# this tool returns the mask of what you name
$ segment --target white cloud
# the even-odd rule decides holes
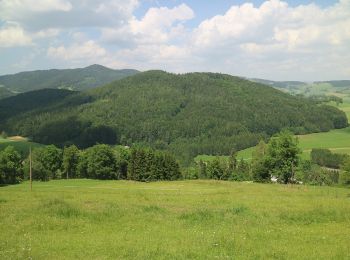
[[[117,28],[106,28],[102,29],[102,40],[111,43],[142,44],[140,45],[149,44],[162,44],[168,42],[176,37],[180,37],[185,31],[183,24],[184,22],[193,18],[194,14],[193,10],[185,4],[182,4],[171,9],[166,7],[154,8],[149,9],[142,19],[139,20],[134,17],[128,21],[127,25]]]
[[[187,41],[190,30],[185,27],[185,22],[194,18],[194,13],[192,9],[185,4],[182,4],[171,8],[162,7],[158,8],[150,8],[141,19],[132,18],[126,25],[119,28],[106,28],[102,29],[102,41],[109,44],[118,45],[120,48],[113,56],[115,60],[122,60],[126,63],[139,69],[144,70],[154,68],[166,69],[176,71],[183,67],[183,63],[188,63],[187,59],[191,54],[185,43]]]
[[[99,46],[95,41],[90,40],[83,43],[77,43],[73,44],[68,47],[63,46],[54,47],[50,47],[47,52],[48,57],[54,59],[69,60],[73,62],[84,60],[85,61],[92,61],[97,59],[102,58],[108,53],[103,47]]]
[[[252,3],[246,3],[240,6],[233,6],[223,15],[216,16],[202,22],[194,32],[194,43],[198,46],[210,47],[211,46],[218,46],[218,43],[229,44],[233,44],[240,42],[255,40],[259,40],[260,37],[269,37],[272,32],[272,28],[279,16],[283,17],[287,11],[287,4],[276,0],[267,1],[258,8],[254,7]]]
[[[33,38],[38,39],[45,39],[54,37],[58,36],[61,31],[58,29],[43,29],[45,30],[41,30],[33,34]]]
[[[230,7],[225,13],[192,23],[187,22],[195,17],[195,12],[185,3],[172,7],[149,8],[141,18],[135,16],[135,11],[142,1],[134,0],[21,0],[0,0],[0,46],[5,47],[30,45],[34,48],[47,49],[47,56],[51,62],[59,65],[99,63],[116,67],[132,67],[144,70],[158,68],[177,72],[198,71],[218,71],[237,75],[278,79],[296,79],[307,80],[337,78],[349,78],[350,44],[350,0],[341,0],[337,3],[327,7],[321,7],[315,4],[292,6],[281,0],[267,0],[259,6],[247,3]]]
[[[132,17],[132,13],[138,5],[138,0],[132,0],[129,1],[121,0],[41,0],[0,0],[0,20],[9,21],[13,21],[19,24],[27,30],[34,31],[52,28],[64,28],[91,27],[103,27],[107,26],[120,25],[126,22]]]
[[[205,58],[202,62],[208,64],[221,71],[249,76],[256,76],[255,72],[260,71],[258,75],[273,78],[286,79],[286,75],[290,75],[287,79],[311,79],[316,76],[326,75],[326,77],[350,77],[341,66],[349,56],[350,36],[350,0],[343,0],[336,4],[327,8],[322,8],[314,4],[291,7],[285,2],[277,0],[270,0],[265,2],[261,6],[256,7],[249,3],[232,7],[223,15],[218,15],[204,21],[194,30],[191,47],[194,55],[198,55]],[[350,66],[349,59],[346,63]]]
[[[68,12],[73,8],[70,2],[66,0],[2,0],[0,3],[0,17],[3,19],[10,20],[15,19],[21,15],[32,12],[37,13],[43,12],[58,11]]]
[[[32,43],[30,36],[28,36],[20,26],[13,24],[9,24],[4,27],[0,27],[0,48],[2,47],[9,48],[7,47],[26,46],[31,45]]]

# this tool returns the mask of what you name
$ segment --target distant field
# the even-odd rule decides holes
[[[315,133],[306,135],[302,135],[298,136],[299,140],[299,147],[303,150],[302,158],[306,159],[310,159],[310,153],[313,148],[324,148],[329,149],[333,152],[338,153],[350,154],[350,127],[343,129],[332,130],[328,132],[320,133]],[[252,158],[252,153],[255,148],[251,147],[246,149],[239,151],[237,157],[238,159],[251,160]],[[204,155],[200,155],[195,158],[195,161],[203,160],[204,161],[208,161],[213,160],[217,156]],[[228,156],[220,156],[219,158],[226,160]]]
[[[300,147],[303,151],[302,156],[303,159],[310,159],[310,153],[313,148],[324,148],[329,149],[333,152],[337,153],[350,154],[350,127],[348,128],[332,130],[328,132],[318,133],[303,135],[298,136],[299,140]],[[344,103],[340,104],[337,106],[333,102],[329,105],[334,105],[345,112],[350,123],[350,99],[347,95],[344,99]],[[246,149],[239,151],[237,157],[238,159],[251,160],[252,158],[252,153],[254,150],[254,146]],[[198,155],[194,160],[198,162],[199,160],[208,161],[213,160],[217,156],[205,155]],[[223,160],[227,160],[227,156],[219,156]]]
[[[31,194],[28,183],[0,188],[0,259],[173,259],[344,259],[350,256],[349,238],[350,230],[350,190],[341,188],[297,186],[209,181],[190,181],[141,183],[121,181],[73,180],[61,180],[44,183],[35,182]]]
[[[302,150],[302,158],[306,159],[310,159],[310,153],[313,148],[323,148],[330,149],[332,152],[350,154],[350,128],[332,130],[328,132],[308,134],[309,135],[302,135],[298,136],[299,142],[299,146]],[[254,147],[252,147],[239,151],[237,158],[242,158],[249,161],[252,157],[252,152],[254,151]],[[196,157],[197,160],[202,159],[212,160],[216,156],[207,156],[203,157],[202,155]]]
[[[30,153],[29,152],[29,147],[32,146],[32,148],[43,146],[44,145],[33,142],[28,141],[26,138],[18,137],[10,137],[5,139],[1,137],[0,138],[0,150],[6,149],[5,148],[10,145],[11,146],[12,146],[18,151],[24,154]]]

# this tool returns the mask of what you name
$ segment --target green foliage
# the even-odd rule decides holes
[[[48,145],[50,146],[41,147],[34,149],[32,153],[32,170],[33,176],[32,176],[34,180],[49,181],[47,180],[53,179],[60,178],[62,162],[62,150],[53,145]],[[28,175],[29,169],[29,164],[30,166],[29,158],[27,158],[25,168]]]
[[[16,94],[6,88],[2,86],[1,85],[0,83],[0,99],[3,99],[14,95]]]
[[[61,169],[62,163],[62,150],[53,145],[49,145],[44,148],[43,147],[43,152],[41,155],[41,161],[45,169],[46,169],[52,174],[52,178],[54,179],[58,177],[59,171]]]
[[[275,137],[271,138],[267,148],[267,153],[265,157],[265,162],[268,168],[271,175],[277,177],[279,182],[286,184],[294,181],[294,174],[299,164],[300,159],[299,155],[301,151],[298,146],[298,139],[294,137],[291,133],[284,131]]]
[[[31,111],[41,110],[61,101],[65,98],[70,96],[76,94],[76,92],[66,90],[46,89],[35,91],[16,95],[15,96],[0,100],[0,123],[4,123],[8,119],[19,114],[23,113],[25,114]]]
[[[310,99],[318,103],[324,103],[335,102],[337,106],[338,106],[343,103],[343,99],[337,96],[331,95],[314,95],[309,97]]]
[[[66,176],[67,180],[69,178],[73,178],[77,177],[77,168],[79,160],[79,156],[80,152],[78,148],[74,145],[70,145],[72,146],[66,147],[64,148],[63,153],[63,157],[62,164],[63,172]]]
[[[221,180],[228,180],[229,176],[229,172],[227,168],[225,167],[228,166],[217,158],[210,162],[208,162],[207,169],[207,174],[208,178],[212,179]]]
[[[112,83],[103,87],[94,89],[84,93],[70,95],[50,106],[9,117],[0,127],[12,133],[32,137],[36,141],[60,145],[75,144],[81,147],[86,147],[107,140],[98,137],[108,137],[108,143],[119,143],[126,145],[141,143],[154,148],[171,151],[184,164],[189,164],[196,155],[201,154],[221,155],[230,153],[232,149],[237,150],[256,145],[260,139],[264,139],[286,128],[296,132],[328,131],[333,128],[339,128],[347,125],[346,115],[335,107],[321,106],[307,99],[291,96],[269,87],[233,76],[210,73],[193,73],[177,75],[159,71],[148,71]],[[71,131],[71,123],[75,130]]]
[[[201,160],[200,160],[198,165],[199,167],[199,172],[198,177],[202,179],[204,179],[208,178],[207,167],[207,163]]]
[[[130,158],[128,168],[128,179],[132,180],[143,181],[166,180],[178,180],[181,176],[180,169],[178,164],[175,159],[170,154],[158,151],[154,151],[153,149],[135,148],[132,148],[130,154]]]
[[[345,154],[341,154],[333,153],[328,149],[312,149],[311,154],[311,161],[316,164],[327,167],[339,169],[344,162],[349,158],[349,156]]]
[[[350,185],[350,160],[348,157],[345,161],[343,166],[342,167],[343,173],[342,171],[341,179],[341,183],[346,185]]]
[[[87,159],[86,172],[88,178],[97,179],[118,179],[117,163],[115,155],[113,150],[110,146],[101,144],[102,145],[96,145],[86,150]]]
[[[232,180],[239,181],[251,181],[252,179],[251,173],[250,164],[243,159],[242,157],[241,160],[238,161],[237,166],[233,172],[232,173]]]
[[[7,133],[4,131],[3,130],[0,134],[0,138],[5,139],[8,137]]]
[[[7,89],[18,92],[25,92],[48,88],[60,89],[79,90],[79,91],[97,87],[122,78],[136,74],[139,71],[133,70],[114,70],[98,65],[92,65],[85,68],[57,70],[58,69],[50,70],[45,70],[25,72],[9,75],[0,76],[0,84],[6,87]]]
[[[198,168],[193,166],[191,167],[187,167],[187,168],[183,170],[183,175],[182,173],[183,178],[189,180],[193,180],[201,178],[206,178],[206,176],[203,177],[199,175],[201,174],[200,170],[198,172]],[[199,170],[200,169],[202,168],[199,168]]]
[[[128,165],[129,160],[130,162],[130,148],[128,147],[117,146],[114,150],[115,150],[115,154],[117,159],[117,167],[119,170],[119,179],[127,179]]]
[[[271,176],[265,157],[267,155],[267,151],[268,147],[264,141],[260,141],[253,152],[252,156],[253,156],[251,165],[252,169],[252,176],[254,181],[261,182],[266,182],[270,181]]]
[[[23,179],[22,160],[20,154],[11,146],[6,147],[3,151],[0,151],[0,184],[13,184],[18,183]]]
[[[77,169],[78,177],[81,178],[89,178],[87,166],[88,166],[88,157],[89,155],[87,151],[85,150],[86,151],[81,151],[79,158],[78,165],[77,164]]]
[[[338,184],[340,175],[338,170],[336,170],[326,169],[314,164],[315,165],[310,165],[307,167],[303,167],[301,177],[304,183],[312,185],[321,185],[319,186],[326,185],[331,185]]]

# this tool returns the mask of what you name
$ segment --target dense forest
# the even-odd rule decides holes
[[[9,90],[13,92],[25,92],[47,88],[62,89],[78,90],[78,91],[90,89],[98,86],[103,85],[122,78],[136,74],[138,71],[130,69],[118,70],[110,69],[100,65],[92,65],[85,68],[71,69],[64,69],[60,70],[58,69],[23,72],[11,75],[0,76],[0,85],[2,85]]]
[[[179,75],[158,71],[149,71],[116,81],[105,86],[79,93],[70,93],[65,97],[42,107],[14,113],[10,110],[1,115],[2,120],[0,129],[12,134],[17,134],[30,137],[37,142],[61,146],[75,144],[82,149],[98,143],[131,145],[138,143],[158,149],[171,151],[185,164],[198,154],[229,154],[234,150],[238,150],[255,145],[260,141],[284,129],[300,134],[346,127],[348,123],[344,113],[336,108],[320,104],[304,98],[292,96],[267,86],[240,78],[222,74],[208,73],[192,73]],[[0,107],[16,107],[16,97],[0,101]],[[21,99],[20,103],[27,103]]]

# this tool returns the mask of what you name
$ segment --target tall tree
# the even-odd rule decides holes
[[[251,164],[253,181],[262,182],[270,181],[271,175],[268,168],[266,164],[265,157],[267,153],[267,145],[262,139],[257,146],[255,148],[252,155],[252,162]]]
[[[101,144],[102,145],[96,145],[88,149],[89,150],[87,159],[87,173],[89,178],[104,179],[118,179],[117,167],[117,163],[116,158],[114,152],[110,146]]]
[[[79,149],[74,145],[70,145],[72,146],[65,147],[63,151],[63,162],[62,164],[63,168],[63,172],[66,174],[66,178],[75,178],[77,175],[77,168],[79,160]]]
[[[287,131],[283,131],[275,137],[271,138],[271,139],[268,145],[267,154],[265,158],[265,162],[268,166],[270,174],[277,177],[279,182],[284,183],[289,183],[294,181],[294,175],[300,161],[299,154],[302,152],[298,146],[298,139],[291,134],[291,133]]]
[[[13,146],[8,146],[1,152],[0,153],[0,184],[13,184],[18,183],[22,180],[23,176],[22,167],[22,163],[20,154],[17,152]]]
[[[62,150],[58,148],[54,145],[48,145],[50,146],[46,146],[43,150],[42,156],[40,160],[45,169],[49,171],[52,178],[54,179],[58,177],[58,173],[61,168],[62,164]]]

